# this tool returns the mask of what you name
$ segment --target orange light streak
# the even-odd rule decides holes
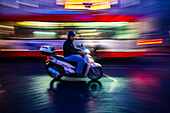
[[[137,41],[137,45],[141,45],[154,44],[159,44],[163,43],[163,39],[162,38],[160,39],[155,39],[145,40]]]
[[[0,49],[0,51],[29,51],[29,49]]]
[[[54,51],[63,51],[63,49],[57,49]]]

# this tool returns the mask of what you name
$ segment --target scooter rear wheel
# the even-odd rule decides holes
[[[90,79],[95,81],[99,79],[103,76],[103,69],[102,71],[101,67],[94,67],[90,68],[90,70],[88,76]]]

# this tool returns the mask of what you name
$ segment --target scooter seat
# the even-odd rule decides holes
[[[77,66],[77,63],[73,61],[69,61],[63,58],[65,57],[62,56],[54,55],[55,58],[62,61],[66,62],[74,66]]]

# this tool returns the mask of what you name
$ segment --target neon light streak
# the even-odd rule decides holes
[[[29,51],[29,49],[0,49],[0,51]]]
[[[54,51],[63,51],[63,49],[57,49]]]
[[[163,39],[150,39],[152,40],[147,40],[137,41],[137,45],[141,45],[154,44],[159,44],[163,43]]]

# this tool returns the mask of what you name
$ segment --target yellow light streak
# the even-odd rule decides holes
[[[123,50],[126,52],[137,52],[148,51],[145,49],[141,49],[143,50]]]
[[[12,26],[0,25],[0,29],[1,28],[11,29],[14,30],[14,26]]]
[[[106,52],[111,51],[115,51],[115,49],[102,49],[100,50],[96,50],[96,52]]]
[[[161,38],[162,39],[157,39],[143,40],[137,41],[137,45],[141,45],[154,44],[159,44],[163,43],[163,39]]]
[[[57,49],[54,51],[63,51],[63,49]]]
[[[160,41],[156,42],[151,42],[141,43],[137,43],[137,45],[141,45],[154,44],[159,44],[163,43],[163,41]]]

